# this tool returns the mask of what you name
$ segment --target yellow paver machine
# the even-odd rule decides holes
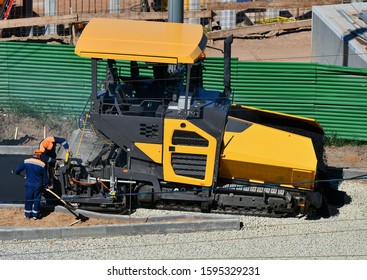
[[[64,199],[84,209],[114,211],[127,214],[138,207],[145,207],[180,210],[279,216],[292,216],[311,213],[322,206],[321,186],[315,181],[326,172],[323,160],[323,130],[315,120],[238,105],[231,103],[231,36],[224,43],[223,87],[216,90],[206,90],[203,86],[203,67],[207,37],[201,25],[169,22],[136,21],[112,19],[91,19],[81,35],[74,50],[77,55],[91,59],[92,88],[88,121],[96,136],[93,141],[82,140],[81,149],[85,151],[76,154],[56,172],[60,183],[60,193]]]

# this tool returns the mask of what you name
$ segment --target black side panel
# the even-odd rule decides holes
[[[101,114],[91,112],[90,119],[95,128],[99,131],[114,143],[125,150],[130,148],[131,156],[132,157],[147,161],[151,161],[148,157],[133,144],[137,142],[145,143],[162,144],[163,126],[163,120],[160,118],[143,117],[139,116],[115,115],[108,114],[104,115],[99,115]]]

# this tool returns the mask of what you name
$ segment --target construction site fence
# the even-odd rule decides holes
[[[262,62],[240,61],[234,58],[232,62],[232,79],[233,103],[316,119],[324,128],[327,135],[335,135],[340,139],[360,140],[367,141],[367,70],[361,69],[304,62],[300,63],[288,62]],[[84,111],[88,111],[91,88],[91,63],[89,59],[82,58],[74,54],[74,47],[69,45],[15,42],[0,42],[0,110],[26,113],[30,115],[45,114],[56,114],[62,116],[73,116],[77,117]],[[205,63],[204,78],[204,88],[209,89],[223,90],[223,58],[208,57]],[[103,80],[106,70],[101,68],[100,79]]]

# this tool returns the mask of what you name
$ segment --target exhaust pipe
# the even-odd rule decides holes
[[[224,44],[224,95],[228,98],[230,97],[231,93],[231,45],[233,42],[233,35],[231,35],[225,39]]]
[[[183,7],[184,5],[183,0],[168,0],[168,22],[184,23],[183,22],[184,11]]]

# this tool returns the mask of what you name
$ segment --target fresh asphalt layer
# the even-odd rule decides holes
[[[159,217],[141,218],[134,218],[130,216],[125,216],[110,214],[102,214],[78,209],[73,212],[87,217],[99,219],[119,219],[129,222],[125,224],[112,224],[91,226],[38,228],[36,227],[14,227],[0,226],[0,240],[11,240],[15,239],[19,240],[40,239],[65,238],[86,237],[101,237],[121,235],[163,234],[168,233],[208,231],[241,230],[240,218],[230,216],[214,214],[215,215],[205,214],[175,215],[167,215]],[[34,148],[27,148],[16,146],[0,146],[0,157],[11,157],[11,163],[2,159],[0,173],[7,171],[15,167],[9,165],[19,164],[23,160],[25,155],[31,155]],[[331,171],[339,173],[339,178],[347,179],[352,177],[366,175],[365,171],[350,169],[340,169]],[[0,208],[23,208],[22,204],[10,204],[4,203],[4,197],[0,199]],[[10,175],[1,177],[5,180],[0,184],[5,187],[5,181],[8,187],[16,176],[12,176],[10,172],[4,172]],[[61,206],[55,206],[54,212],[62,212],[69,213],[67,209]],[[6,187],[5,191],[0,189],[2,196],[7,196],[7,201],[11,201],[8,196],[15,190],[6,192]],[[14,158],[14,154],[19,156]],[[19,184],[19,180],[15,183]]]

